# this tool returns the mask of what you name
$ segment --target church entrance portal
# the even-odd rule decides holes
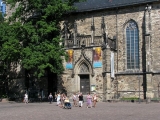
[[[89,75],[80,75],[80,92],[84,93],[82,94],[88,94],[86,93],[90,92],[90,86]]]

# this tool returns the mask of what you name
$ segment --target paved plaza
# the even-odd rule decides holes
[[[56,103],[51,104],[47,103],[31,103],[27,104],[21,103],[0,103],[0,120],[160,120],[160,103],[150,103],[148,104],[144,103],[138,104],[140,103],[132,103],[122,102],[114,103],[102,102],[98,102],[96,108],[86,108],[86,106],[82,107],[83,108],[76,107],[72,107],[72,109],[63,109],[56,106]]]

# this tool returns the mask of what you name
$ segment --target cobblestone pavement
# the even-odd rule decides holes
[[[21,103],[0,103],[0,120],[160,120],[160,103],[152,103],[148,104],[144,103],[124,103],[122,102],[114,103],[98,102],[96,108],[86,108],[85,103],[82,108],[76,107],[72,107],[72,109],[63,109],[57,106],[56,107],[56,103],[51,104],[47,103],[31,103],[27,104]]]

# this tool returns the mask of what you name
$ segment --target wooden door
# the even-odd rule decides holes
[[[90,92],[90,84],[89,75],[80,75],[80,92],[84,93],[82,94],[88,94],[86,93]]]

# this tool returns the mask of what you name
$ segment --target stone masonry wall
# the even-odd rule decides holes
[[[151,38],[152,36],[151,41],[151,46],[152,58],[151,62],[153,71],[160,71],[160,51],[159,53],[160,47],[160,33],[159,35],[160,29],[160,4],[154,4],[153,6],[152,4],[151,17],[151,32],[152,30],[151,35],[152,35]]]
[[[144,91],[143,82],[147,80],[147,96],[151,97],[155,97],[157,93],[153,91],[157,91],[157,87],[156,87],[159,82],[158,77],[154,77],[159,75],[156,75],[152,74],[152,72],[156,72],[156,74],[159,74],[160,68],[160,62],[159,64],[160,56],[159,49],[160,44],[159,40],[160,36],[159,32],[160,28],[159,20],[160,16],[160,3],[155,3],[157,4],[152,4],[152,8],[150,16],[148,12],[146,12],[146,22],[147,26],[144,26],[145,10],[146,5],[144,5],[134,6],[116,9],[97,11],[88,12],[84,13],[80,13],[76,15],[70,16],[70,18],[68,19],[70,23],[74,23],[75,20],[77,24],[77,30],[78,34],[83,35],[91,35],[91,27],[92,17],[94,18],[95,32],[95,36],[101,36],[102,32],[101,27],[101,20],[103,15],[106,27],[106,34],[107,34],[109,38],[113,38],[113,36],[117,36],[117,50],[115,53],[115,72],[118,82],[118,89],[120,97],[127,96],[138,96],[139,84],[138,80],[136,79],[140,79],[140,84],[141,98],[143,98],[143,89]],[[126,50],[125,31],[125,27],[126,23],[130,20],[132,20],[136,22],[138,27],[139,35],[139,50],[140,66],[140,70],[141,74],[140,75],[134,74],[135,71],[128,71],[126,68]],[[151,73],[148,75],[146,75],[146,78],[144,77],[146,69],[145,70],[143,56],[145,52],[144,45],[145,47],[144,37],[145,29],[150,31],[149,32],[151,37],[149,45],[150,45],[149,48],[145,48],[150,50],[149,56],[147,59],[146,63],[150,62],[150,69]],[[96,79],[97,83],[97,90],[104,91],[102,86],[103,86],[101,81],[103,81],[103,79],[98,77],[102,75],[102,70],[98,70],[94,69],[95,73],[96,73],[94,77],[93,76],[93,80]],[[151,31],[149,28],[149,23],[151,23]],[[133,75],[131,74],[129,75],[128,73],[133,73]],[[122,73],[124,74],[119,74]]]

